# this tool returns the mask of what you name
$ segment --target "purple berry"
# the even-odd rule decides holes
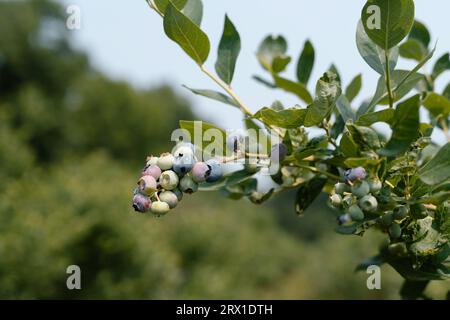
[[[139,194],[135,194],[133,198],[133,202],[132,207],[133,207],[135,211],[143,213],[147,212],[150,208],[151,204],[151,200],[148,197],[138,193]]]
[[[365,179],[367,175],[366,170],[362,167],[358,167],[356,168],[347,170],[344,174],[345,178],[349,181],[353,182],[357,180],[363,180]]]
[[[154,165],[150,165],[149,167],[146,167],[142,173],[142,175],[148,175],[154,177],[156,180],[159,179],[160,176],[162,172],[160,168],[158,166]]]
[[[192,176],[193,180],[197,183],[200,183],[205,182],[210,173],[211,170],[209,166],[204,162],[196,162],[192,169]]]
[[[146,195],[151,196],[157,189],[157,183],[154,177],[149,175],[144,175],[146,176],[141,177],[139,181],[138,182],[138,187],[140,192]]]
[[[209,175],[206,178],[206,182],[212,183],[217,181],[220,180],[223,174],[222,166],[221,165],[217,160],[212,159],[207,161],[206,162],[206,163],[210,169]]]

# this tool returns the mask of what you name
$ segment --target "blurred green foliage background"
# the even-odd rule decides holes
[[[293,213],[293,193],[282,195],[260,208],[244,200],[235,202],[221,198],[215,193],[188,195],[174,212],[162,219],[133,213],[130,203],[132,189],[147,152],[157,154],[171,148],[169,141],[171,131],[178,126],[178,119],[195,119],[188,101],[179,97],[168,85],[140,91],[125,83],[111,80],[97,71],[85,54],[74,49],[66,32],[63,8],[50,1],[0,2],[0,299],[96,298],[101,299],[253,298],[258,299],[397,299],[401,277],[387,266],[382,268],[382,290],[369,291],[366,287],[367,273],[355,274],[352,270],[360,260],[376,253],[375,243],[383,241],[381,236],[369,234],[363,239],[334,235],[335,217],[327,208],[323,196],[301,219]],[[66,267],[73,264],[80,265],[82,272],[82,290],[69,291],[66,287]],[[432,295],[443,298],[445,293],[444,283],[432,283],[427,291]]]

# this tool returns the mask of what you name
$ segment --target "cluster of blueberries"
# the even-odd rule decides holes
[[[163,153],[159,157],[149,156],[140,178],[134,191],[133,202],[132,207],[138,212],[144,213],[149,211],[158,216],[164,215],[177,206],[178,202],[182,199],[184,193],[192,194],[198,190],[198,185],[205,182],[210,183],[218,181],[222,177],[223,173],[221,163],[214,159],[209,160],[205,162],[197,161],[195,154],[195,149],[193,145],[189,143],[180,143],[175,149],[174,153]]]

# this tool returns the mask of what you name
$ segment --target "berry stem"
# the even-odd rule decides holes
[[[306,169],[312,171],[312,172],[324,175],[330,178],[335,180],[339,181],[343,180],[338,176],[333,174],[326,171],[321,170],[315,167],[300,164],[296,165],[300,168]]]

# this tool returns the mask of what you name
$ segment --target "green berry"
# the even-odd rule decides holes
[[[368,212],[372,212],[376,211],[378,207],[378,203],[376,198],[371,195],[366,195],[359,200],[359,205],[363,211]]]
[[[347,195],[343,197],[342,203],[344,206],[344,207],[348,208],[354,204],[354,199],[352,195]]]
[[[395,223],[389,227],[389,233],[391,237],[395,239],[400,238],[401,234],[401,226]]]
[[[350,192],[350,188],[347,184],[343,183],[336,183],[334,187],[336,193],[343,196],[344,192]]]
[[[180,182],[180,190],[185,193],[191,194],[197,191],[198,189],[198,184],[193,180],[191,176],[186,176],[182,178]]]
[[[396,207],[393,211],[395,221],[396,220],[401,220],[407,217],[409,211],[407,207],[403,205]]]
[[[159,199],[163,202],[167,203],[169,205],[170,209],[172,209],[176,207],[178,203],[178,198],[176,194],[174,192],[170,191],[164,191],[159,194]]]
[[[392,224],[394,220],[393,213],[390,211],[386,213],[381,217],[381,221],[384,226],[388,227]]]
[[[372,178],[368,180],[369,188],[370,186],[370,192],[374,194],[378,193],[381,189],[382,187],[382,183],[380,179],[376,178]]]
[[[426,207],[422,204],[415,204],[410,207],[410,210],[412,216],[413,216],[417,219],[422,219],[426,217],[427,217],[428,213]]]
[[[354,183],[351,189],[353,195],[354,195],[359,198],[361,198],[365,196],[370,192],[370,188],[369,184],[365,181],[359,181]]]
[[[338,208],[342,205],[342,200],[343,202],[342,196],[338,194],[334,194],[330,196],[330,203],[333,207]]]
[[[360,207],[357,205],[352,205],[348,210],[348,212],[352,220],[357,221],[362,221],[364,218],[364,214]]]
[[[160,170],[168,170],[172,168],[174,161],[174,156],[170,153],[162,153],[157,162],[158,167],[162,169]]]
[[[168,170],[169,171],[164,171],[161,175],[159,181],[162,188],[166,190],[171,190],[175,189],[178,185],[179,181],[179,177],[178,176],[174,171]]]
[[[158,216],[167,214],[170,210],[169,204],[165,202],[160,201],[156,201],[152,203],[150,209],[153,214],[158,215]]]

